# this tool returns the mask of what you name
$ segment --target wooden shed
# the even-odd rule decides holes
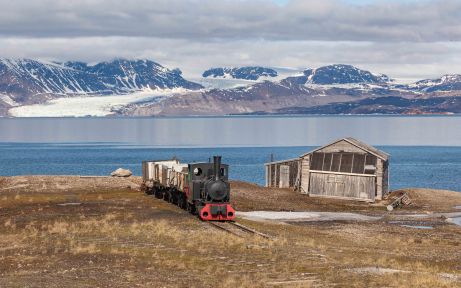
[[[305,154],[295,159],[266,163],[266,186],[284,188],[290,187],[310,196],[339,198],[372,202],[382,199],[389,191],[389,155],[384,152],[353,138],[343,138]]]

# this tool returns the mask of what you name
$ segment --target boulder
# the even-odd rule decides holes
[[[132,173],[130,170],[121,168],[118,168],[118,169],[112,172],[111,175],[113,177],[129,177],[133,174]]]

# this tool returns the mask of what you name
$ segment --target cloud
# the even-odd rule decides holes
[[[461,18],[459,14],[461,2],[456,0],[409,1],[377,1],[364,5],[355,5],[339,0],[293,0],[281,6],[271,1],[256,0],[250,1],[224,0],[129,0],[87,0],[79,1],[57,0],[39,0],[19,1],[2,0],[0,15],[0,35],[26,37],[60,37],[117,36],[171,38],[184,39],[265,39],[276,40],[369,41],[385,42],[392,41],[415,41],[428,42],[461,40]]]
[[[461,1],[455,0],[392,1],[380,0],[371,1],[343,0],[291,0],[283,5],[271,0],[84,0],[77,1],[61,0],[0,0],[0,57],[35,58],[60,61],[79,60],[94,62],[120,57],[152,59],[171,68],[180,67],[188,77],[195,77],[209,67],[222,66],[256,65],[306,68],[336,63],[347,63],[398,78],[412,79],[434,77],[447,73],[461,73],[461,35]]]
[[[350,64],[379,73],[384,73],[396,78],[411,80],[436,77],[446,73],[461,73],[461,42],[412,43],[408,42],[391,43],[340,41],[289,41],[247,40],[224,41],[212,40],[208,41],[196,40],[144,37],[80,37],[76,38],[0,38],[0,45],[3,55],[10,57],[21,58],[25,57],[59,61],[72,60],[80,60],[90,62],[96,62],[120,57],[131,58],[145,58],[152,59],[170,68],[180,67],[188,78],[198,77],[206,68],[220,66],[259,65],[281,67],[312,68],[335,63],[345,63]]]

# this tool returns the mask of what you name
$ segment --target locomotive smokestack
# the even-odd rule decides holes
[[[221,156],[215,156],[213,157],[214,161],[214,168],[215,180],[217,181],[221,179],[221,168],[220,170],[221,164]]]

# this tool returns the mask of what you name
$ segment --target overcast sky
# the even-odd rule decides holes
[[[93,62],[120,57],[129,58],[149,58],[171,68],[180,67],[188,77],[194,77],[210,67],[227,66],[258,65],[303,68],[311,68],[334,63],[344,63],[407,80],[440,76],[447,73],[461,73],[461,0],[237,0],[82,0],[78,1],[62,0],[0,0],[0,57],[35,58],[46,60],[79,60]]]

